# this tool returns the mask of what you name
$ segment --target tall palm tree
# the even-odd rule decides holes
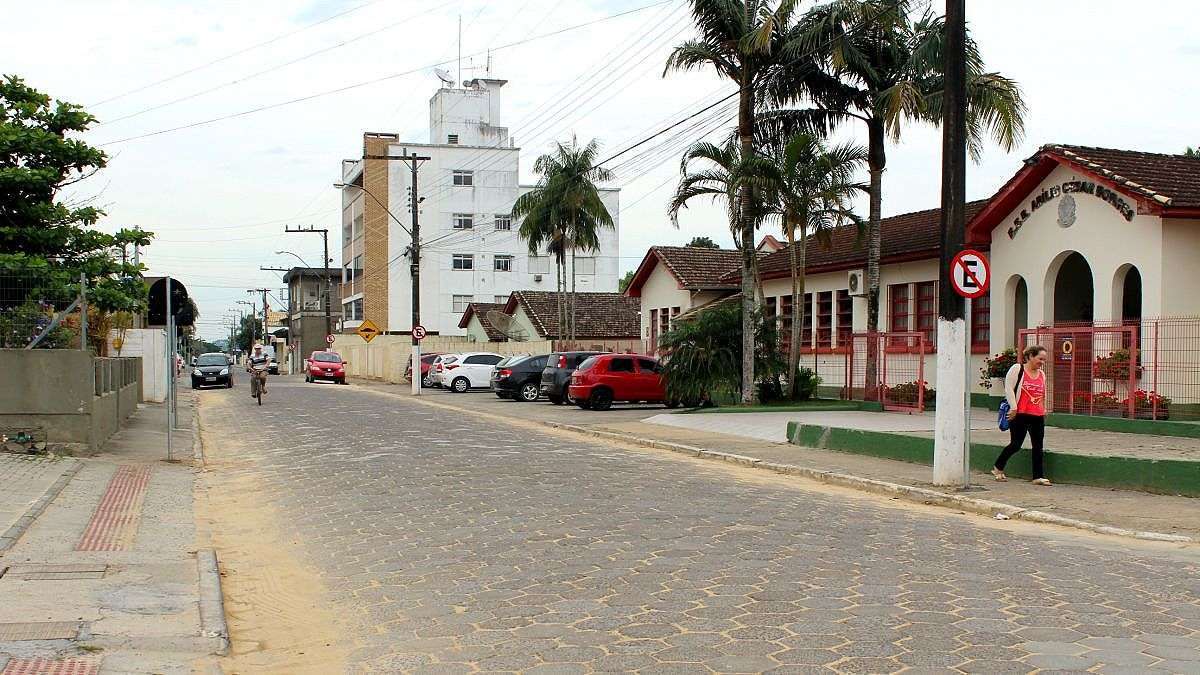
[[[677,46],[667,60],[664,75],[674,70],[713,68],[722,76],[738,85],[738,115],[737,132],[741,156],[748,157],[752,154],[756,92],[782,67],[781,50],[786,43],[787,29],[798,0],[783,0],[775,7],[767,0],[690,0],[698,36]],[[742,253],[743,344],[742,349],[742,399],[745,404],[753,402],[756,394],[754,384],[755,331],[754,326],[756,258],[751,188],[747,186],[734,186],[741,209],[731,209],[731,227],[738,230],[736,240]]]
[[[792,317],[788,364],[789,397],[795,397],[800,353],[801,330],[807,309],[802,301],[805,291],[805,270],[808,239],[813,237],[828,247],[831,229],[851,223],[861,224],[861,219],[851,210],[854,198],[867,191],[867,185],[855,179],[856,174],[866,159],[866,151],[861,145],[843,144],[828,148],[814,135],[802,132],[791,136],[775,136],[761,150],[769,161],[757,164],[750,169],[762,183],[789,243],[789,257],[792,286]]]
[[[778,111],[773,115],[781,122],[790,121],[794,128],[827,128],[845,121],[862,121],[868,129],[869,217],[867,236],[867,261],[868,332],[877,332],[879,319],[882,178],[886,165],[886,142],[900,140],[906,122],[922,122],[936,126],[942,122],[944,20],[927,10],[914,17],[911,0],[833,0],[810,9],[791,32],[792,38],[782,51],[787,55],[820,55],[815,65],[819,71],[785,71],[771,82],[771,96],[776,100],[807,97],[823,111]],[[1026,109],[1018,83],[996,72],[986,72],[977,44],[967,36],[966,53],[968,145],[974,159],[980,156],[985,132],[990,135],[1006,150],[1013,150],[1023,136]]]
[[[560,312],[560,337],[564,330],[569,340],[577,338],[575,251],[599,251],[600,230],[615,228],[614,220],[603,202],[596,183],[611,180],[613,176],[609,170],[595,166],[600,145],[594,140],[581,147],[573,137],[569,144],[556,143],[553,152],[541,156],[535,161],[534,169],[541,177],[537,187],[519,198],[512,209],[515,217],[524,217],[518,233],[529,242],[530,250],[535,251],[546,245],[555,251],[561,273],[566,271],[565,255],[569,252],[571,262],[569,300]],[[567,290],[565,274],[560,273],[560,306]]]

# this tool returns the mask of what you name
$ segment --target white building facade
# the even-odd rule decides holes
[[[556,290],[556,265],[549,255],[531,255],[510,212],[517,198],[535,186],[519,184],[519,150],[500,121],[502,80],[475,79],[462,88],[440,88],[430,101],[430,143],[405,143],[390,135],[364,136],[364,157],[386,156],[397,159],[348,161],[343,164],[343,278],[351,287],[343,289],[344,330],[353,328],[366,317],[386,332],[405,333],[411,329],[412,298],[410,266],[412,174],[408,163],[397,158],[413,154],[430,158],[419,163],[418,184],[421,251],[421,323],[431,334],[464,335],[458,324],[469,302],[506,302],[513,290]],[[605,190],[601,194],[617,227],[601,232],[599,251],[578,251],[574,263],[578,291],[616,291],[618,284],[619,190]],[[386,278],[371,276],[386,267]],[[373,197],[388,205],[385,214]]]

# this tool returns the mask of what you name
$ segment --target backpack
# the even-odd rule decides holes
[[[998,426],[1001,431],[1008,431],[1010,424],[1008,417],[1011,407],[1007,399],[1006,391],[1004,398],[1000,404],[998,414]],[[1023,378],[1024,368],[1022,364],[1017,364],[1020,368],[1016,385],[1016,390],[1019,398],[1020,392],[1021,382]]]

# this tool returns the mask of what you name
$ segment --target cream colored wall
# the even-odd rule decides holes
[[[657,264],[648,277],[642,287],[640,296],[641,302],[641,338],[648,340],[650,336],[650,314],[652,309],[680,307],[680,312],[686,311],[694,305],[692,295],[690,291],[680,288],[678,281],[662,264]],[[711,293],[711,299],[719,296],[719,293]],[[694,304],[702,304],[708,300],[703,300]]]
[[[473,340],[479,343],[488,343],[490,339],[480,321],[477,315],[473,314],[465,330],[465,337],[469,340]]]
[[[347,363],[347,372],[349,376],[395,383],[408,382],[403,378],[411,358],[411,337],[395,335],[381,335],[368,344],[356,335],[336,335],[333,350],[339,353]],[[524,354],[545,354],[554,350],[553,342],[540,340],[517,342],[484,342],[470,341],[462,336],[430,336],[421,341],[422,352],[459,353],[469,351],[486,351],[505,355]]]
[[[523,332],[527,340],[532,340],[540,338],[540,333],[535,327],[531,318],[523,306],[518,303],[515,313],[513,315],[513,325],[518,331]]]
[[[1200,316],[1200,245],[1200,220],[1163,219],[1162,268],[1170,272],[1161,279],[1162,316]],[[1143,307],[1143,316],[1154,316]],[[1144,270],[1142,271],[1144,288],[1147,282]]]
[[[1142,275],[1143,295],[1142,304],[1143,316],[1157,316],[1165,314],[1163,270],[1167,261],[1166,250],[1174,248],[1170,238],[1165,238],[1161,218],[1149,215],[1135,215],[1130,223],[1109,203],[1091,194],[1075,192],[1076,222],[1066,229],[1058,224],[1058,206],[1062,197],[1056,197],[1033,212],[1011,239],[1008,230],[1022,210],[1029,210],[1031,199],[1045,189],[1072,180],[1096,181],[1062,166],[1054,169],[1028,197],[993,230],[990,257],[992,271],[991,346],[994,353],[1015,343],[1012,328],[1014,274],[1024,277],[1028,290],[1028,326],[1053,323],[1053,299],[1054,283],[1063,260],[1073,251],[1080,252],[1092,269],[1094,293],[1094,321],[1098,323],[1121,319],[1114,311],[1114,278],[1124,265],[1134,265]],[[1186,274],[1200,274],[1195,268],[1197,239],[1178,257]],[[1195,281],[1184,293],[1194,295]],[[1127,203],[1136,207],[1135,200],[1121,195]]]

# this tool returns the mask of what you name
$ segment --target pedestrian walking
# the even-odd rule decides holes
[[[997,459],[991,472],[997,482],[1008,480],[1004,470],[1008,461],[1022,446],[1027,435],[1031,438],[1033,484],[1047,486],[1052,484],[1044,475],[1044,457],[1043,448],[1045,421],[1046,378],[1044,368],[1048,352],[1043,346],[1030,346],[1023,351],[1024,363],[1014,364],[1005,376],[1005,396],[1009,407],[1007,418],[1009,422],[1010,442],[1003,450]]]

